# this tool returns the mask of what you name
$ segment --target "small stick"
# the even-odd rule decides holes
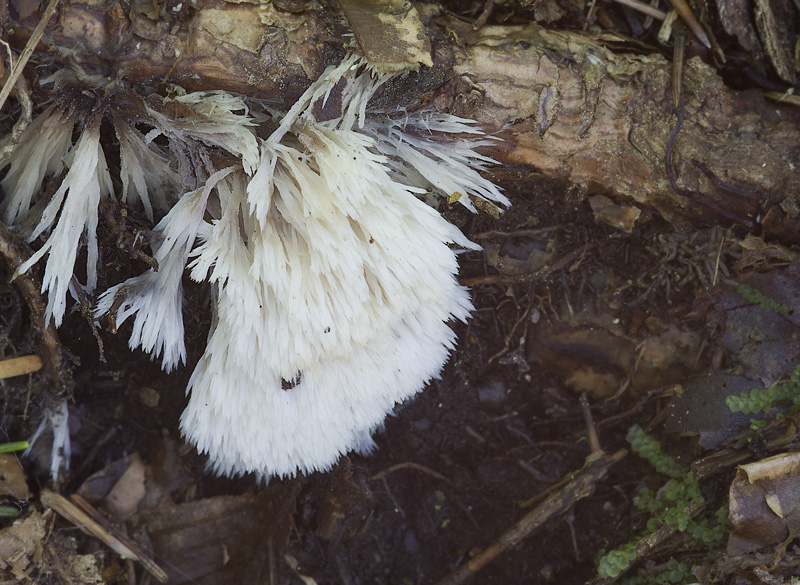
[[[24,68],[33,53],[35,48],[43,35],[47,24],[54,14],[56,10],[59,0],[50,0],[37,26],[28,41],[20,57],[10,73],[0,93],[0,109],[1,111],[9,95],[17,80],[21,75]]]
[[[594,424],[586,393],[582,393],[580,399],[581,406],[587,426],[587,435],[591,453],[602,452],[596,428]]]
[[[93,313],[87,296],[83,288],[79,284],[75,289],[79,298],[81,314],[84,316],[95,338],[98,345],[99,359],[102,363],[107,363],[104,353],[104,343],[99,333]],[[73,275],[73,282],[75,278]]]
[[[683,67],[685,54],[686,38],[686,32],[682,28],[677,34],[675,39],[671,80],[673,105],[677,109],[682,107],[683,84]]]
[[[142,566],[160,582],[164,583],[168,581],[168,577],[164,571],[136,544],[123,534],[116,528],[88,502],[77,493],[73,493],[70,497],[71,502],[88,514],[100,525],[112,534],[119,542],[124,547],[131,551],[132,555],[126,555],[142,564]]]
[[[583,25],[583,30],[587,30],[589,25],[589,24],[593,23],[598,2],[597,0],[591,0],[590,7]]]
[[[618,3],[638,11],[653,18],[663,21],[666,17],[666,13],[650,5],[638,0],[614,0]]]
[[[495,5],[495,0],[486,0],[482,13],[478,17],[473,24],[473,30],[477,30],[481,28],[485,25],[492,13]]]
[[[375,481],[383,478],[387,475],[397,470],[409,468],[417,470],[430,475],[448,484],[452,483],[447,477],[428,467],[418,463],[409,461],[395,464],[387,468],[368,478],[371,481]]]
[[[652,25],[653,23],[654,17],[650,16],[647,16],[644,21],[642,25],[645,30],[649,29]],[[658,6],[659,2],[659,0],[651,0],[650,5],[654,8]]]
[[[570,474],[570,482],[548,498],[509,529],[495,542],[440,581],[436,585],[459,585],[507,550],[514,547],[531,535],[554,515],[567,511],[579,500],[591,495],[597,482],[604,478],[612,466],[627,455],[627,451],[623,449],[611,455],[607,455],[602,452],[593,453],[588,456],[582,469],[575,474]]]
[[[694,15],[691,9],[688,5],[685,0],[669,0],[674,9],[695,36],[706,48],[711,49],[712,47],[708,38],[700,23]]]
[[[27,374],[35,372],[42,368],[42,359],[37,355],[27,355],[8,359],[0,360],[0,379],[8,378]]]
[[[167,582],[168,576],[152,560],[101,516],[97,512],[89,503],[75,493],[72,497],[74,502],[51,490],[46,488],[41,491],[40,498],[42,505],[53,510],[71,522],[83,532],[100,540],[121,556],[127,557],[138,561],[161,583]]]
[[[539,237],[563,228],[559,225],[558,225],[541,228],[531,229],[522,229],[511,232],[492,230],[477,233],[472,235],[472,239],[481,240],[479,239],[502,238],[533,237]]]
[[[596,247],[596,243],[590,243],[584,246],[574,249],[567,253],[561,256],[551,264],[547,264],[532,272],[522,274],[512,275],[497,274],[461,279],[458,280],[462,286],[473,287],[486,284],[499,284],[528,283],[543,276],[562,269],[575,260],[582,259],[588,250]]]
[[[16,147],[22,134],[32,120],[33,103],[31,99],[27,82],[24,77],[20,77],[16,84],[18,101],[21,107],[21,113],[19,118],[15,124],[6,142],[0,148],[0,163],[4,163],[11,155]]]

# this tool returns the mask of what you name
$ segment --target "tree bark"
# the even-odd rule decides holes
[[[674,192],[669,182],[665,166],[666,149],[677,120],[670,87],[671,64],[661,56],[619,55],[581,34],[551,31],[533,24],[525,27],[492,27],[464,35],[465,50],[453,65],[463,87],[455,98],[455,112],[472,117],[485,125],[505,129],[502,135],[508,137],[507,148],[500,156],[505,161],[528,165],[551,177],[566,177],[587,192],[604,192],[659,211],[669,219],[698,216],[713,220],[715,212],[708,206]],[[757,196],[764,207],[794,196],[786,188],[796,180],[796,166],[800,152],[797,108],[767,102],[759,91],[739,92],[728,89],[711,67],[694,57],[684,66],[685,121],[674,145],[673,162],[681,188],[705,194],[727,210],[743,218],[759,211],[747,197],[727,195],[691,163],[693,158],[711,170],[717,177]],[[548,107],[556,112],[548,117],[546,100],[559,102]]]
[[[662,56],[613,52],[601,39],[579,33],[548,30],[534,23],[526,26],[485,27],[477,30],[428,6],[419,10],[432,41],[434,65],[388,86],[383,99],[412,107],[424,102],[476,120],[504,140],[490,153],[499,161],[529,167],[550,178],[570,181],[579,195],[602,193],[636,206],[657,211],[671,221],[690,219],[724,223],[762,223],[767,234],[787,241],[800,242],[800,210],[796,195],[796,166],[800,157],[800,113],[796,107],[767,101],[759,91],[740,92],[729,89],[711,66],[694,57],[684,67],[685,122],[674,140],[672,160],[680,193],[671,186],[664,161],[677,118],[670,87],[671,63]],[[287,0],[260,5],[212,2],[162,4],[158,11],[150,5],[94,0],[64,2],[47,31],[56,64],[71,64],[151,93],[167,81],[191,90],[225,90],[264,100],[278,107],[288,107],[327,66],[341,59],[348,29],[335,4]],[[15,43],[24,43],[38,16],[11,17]],[[720,187],[720,180],[746,193],[737,194]]]

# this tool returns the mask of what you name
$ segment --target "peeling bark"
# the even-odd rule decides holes
[[[753,220],[763,214],[768,235],[799,242],[800,213],[793,187],[800,153],[800,112],[792,106],[767,102],[759,91],[737,92],[726,87],[714,69],[695,58],[684,65],[685,121],[673,147],[673,163],[680,189],[703,194],[707,203],[674,192],[666,175],[665,153],[677,119],[670,92],[671,63],[659,55],[618,54],[585,34],[547,30],[537,25],[484,28],[478,31],[427,6],[422,13],[432,39],[434,66],[388,87],[384,100],[427,102],[477,120],[506,140],[492,153],[499,161],[530,166],[547,177],[572,181],[583,195],[600,192],[660,213],[671,221],[690,219],[725,223],[730,220],[718,212]],[[97,0],[91,3],[65,2],[48,30],[51,47],[60,50],[62,62],[79,62],[82,68],[150,91],[167,81],[191,90],[219,89],[246,94],[281,107],[289,106],[323,69],[342,55],[347,24],[333,4],[320,2],[247,4],[198,2],[194,8],[166,2],[159,10]],[[721,189],[693,163],[695,159],[722,181],[757,196],[756,200]],[[14,25],[19,43],[36,23],[35,14]]]
[[[454,100],[454,113],[476,118],[485,125],[502,129],[510,147],[500,155],[504,161],[533,166],[546,175],[559,178],[565,177],[588,192],[605,192],[657,210],[668,218],[701,217],[714,220],[711,209],[672,191],[664,165],[667,144],[676,122],[670,87],[671,63],[659,56],[618,55],[580,34],[549,31],[534,24],[524,27],[492,27],[464,35],[466,48],[453,67],[463,81]],[[712,68],[695,57],[684,65],[686,121],[675,143],[673,161],[681,187],[702,193],[742,218],[754,214],[753,200],[724,193],[692,163],[693,158],[707,167],[721,180],[757,195],[765,206],[795,195],[786,189],[795,182],[800,150],[797,109],[767,102],[758,91],[738,92],[728,89]],[[556,92],[561,105],[542,131],[542,100]]]

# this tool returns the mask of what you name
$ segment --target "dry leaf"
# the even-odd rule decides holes
[[[37,510],[31,509],[25,517],[17,520],[9,527],[0,530],[0,568],[9,569],[14,576],[23,582],[31,558],[41,558],[46,530],[45,521]]]
[[[28,491],[28,487],[25,478],[25,474],[19,461],[18,457],[10,453],[0,454],[0,496],[7,496],[17,500],[27,500],[29,496]]]
[[[734,527],[729,538],[728,555],[736,555],[783,542],[800,531],[800,456],[800,452],[782,454],[740,467],[730,489],[730,520]]]
[[[299,486],[298,481],[288,481],[270,487],[257,495],[221,496],[178,505],[166,501],[150,515],[147,527],[155,552],[159,559],[163,559],[171,584],[212,585],[234,583],[245,585],[278,582],[272,576],[277,570],[277,561],[288,540]]]

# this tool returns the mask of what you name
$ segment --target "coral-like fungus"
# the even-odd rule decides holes
[[[253,472],[260,477],[328,469],[346,450],[372,448],[371,434],[395,404],[411,396],[440,371],[455,341],[449,320],[466,318],[472,306],[467,291],[457,283],[456,247],[475,249],[462,233],[419,198],[424,193],[462,194],[459,200],[473,209],[472,196],[507,205],[500,191],[477,172],[492,161],[474,150],[488,141],[470,121],[432,111],[402,112],[372,111],[368,100],[390,76],[372,72],[363,59],[353,56],[322,74],[287,114],[276,114],[225,92],[183,93],[177,87],[172,97],[139,97],[127,89],[96,87],[94,103],[82,104],[88,93],[75,90],[63,73],[56,80],[60,96],[27,130],[2,182],[5,197],[0,208],[4,220],[33,241],[42,234],[48,238],[21,271],[47,255],[43,287],[49,294],[48,312],[59,325],[65,312],[67,292],[79,286],[90,292],[96,287],[98,205],[103,197],[138,203],[156,223],[152,245],[157,266],[100,294],[95,315],[110,315],[118,323],[133,319],[130,347],[142,347],[170,371],[186,359],[181,311],[183,271],[216,287],[216,311],[206,349],[189,382],[190,401],[181,419],[182,432],[209,457],[215,472],[229,474]],[[115,193],[99,132],[102,121],[110,121],[118,137],[121,191]],[[87,244],[86,284],[81,285],[73,275],[80,242]],[[42,186],[47,175],[61,178],[60,186],[49,198]],[[277,123],[277,127],[267,139],[257,136],[258,124]],[[73,145],[73,128],[82,131]]]

